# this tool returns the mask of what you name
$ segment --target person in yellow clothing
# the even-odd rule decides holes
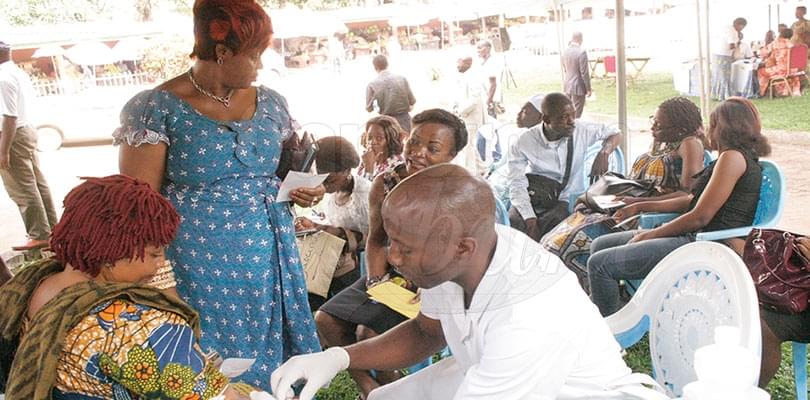
[[[810,20],[804,19],[808,9],[804,6],[798,6],[795,12],[796,20],[791,27],[793,34],[791,41],[794,45],[799,44],[803,44],[810,47]]]

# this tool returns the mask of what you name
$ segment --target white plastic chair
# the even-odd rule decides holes
[[[761,335],[757,295],[750,275],[742,260],[732,250],[721,244],[706,241],[688,244],[670,253],[650,272],[628,304],[606,320],[620,345],[626,348],[637,342],[648,330],[653,372],[656,379],[667,391],[670,396],[681,396],[683,387],[696,379],[693,361],[694,353],[698,348],[713,343],[714,327],[722,325],[738,326],[741,333],[741,345],[752,351],[759,358],[761,354]]]

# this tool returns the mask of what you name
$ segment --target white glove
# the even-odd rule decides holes
[[[273,396],[266,392],[262,391],[251,391],[249,395],[250,400],[276,400]]]
[[[332,347],[323,352],[296,356],[290,359],[272,373],[271,378],[272,391],[278,400],[285,400],[293,398],[293,391],[291,386],[300,380],[307,381],[298,398],[302,400],[311,400],[319,389],[325,386],[340,372],[348,368],[350,361],[348,353],[342,347]]]

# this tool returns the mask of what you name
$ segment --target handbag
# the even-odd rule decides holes
[[[796,246],[796,239],[802,236],[788,232],[774,229],[755,229],[748,234],[744,248],[743,259],[751,274],[757,291],[760,304],[775,311],[790,314],[801,313],[807,309],[810,298],[810,262]]]
[[[532,206],[536,213],[553,208],[559,201],[559,196],[565,188],[569,181],[573,155],[573,137],[569,137],[567,147],[566,165],[562,183],[542,175],[537,174],[527,173],[526,177],[528,181],[528,192]]]
[[[639,180],[629,179],[621,174],[609,171],[601,176],[587,189],[585,193],[578,198],[576,202],[585,204],[588,208],[595,212],[604,213],[609,213],[610,210],[605,209],[599,205],[595,198],[597,196],[604,196],[608,195],[638,197],[648,197],[656,193],[655,183],[650,180]]]
[[[278,166],[275,174],[282,180],[285,179],[289,171],[306,172],[311,169],[317,150],[317,144],[312,135],[308,132],[304,131],[300,137],[296,132],[292,132],[289,136],[282,144],[282,148]]]
[[[296,238],[296,242],[298,246],[306,280],[307,291],[322,297],[327,297],[332,280],[334,276],[338,261],[341,256],[345,241],[333,235],[323,231],[319,231],[312,234]]]

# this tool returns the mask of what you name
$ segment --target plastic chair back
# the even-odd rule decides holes
[[[808,400],[807,372],[807,365],[808,361],[807,350],[807,343],[792,342],[792,351],[794,372],[797,400]]]
[[[709,150],[704,150],[704,167],[707,167],[713,160],[714,162],[714,157],[711,151]]]
[[[596,143],[587,149],[586,155],[583,164],[583,173],[584,187],[589,187],[591,182],[589,176],[591,169],[596,157],[602,148],[602,143]],[[618,146],[609,157],[608,171],[617,172],[625,175],[625,165],[623,152]]]
[[[611,55],[609,56],[605,56],[603,60],[606,73],[610,74],[610,73],[614,74],[617,72],[616,65],[616,56]]]
[[[667,391],[671,397],[681,396],[683,387],[697,378],[694,368],[694,352],[699,348],[714,342],[714,328],[721,325],[729,325],[739,327],[741,335],[741,344],[759,357],[761,353],[761,338],[758,299],[752,279],[744,263],[735,252],[724,245],[712,242],[694,242],[686,245],[670,253],[651,271],[629,303],[618,312],[605,319],[621,347],[626,348],[638,341],[648,331],[654,377]]]
[[[500,199],[496,195],[495,200],[496,223],[507,226],[510,226],[509,215],[508,210]]]
[[[791,74],[795,72],[804,72],[807,67],[808,61],[808,47],[803,44],[799,44],[793,46],[790,50],[790,70]]]

